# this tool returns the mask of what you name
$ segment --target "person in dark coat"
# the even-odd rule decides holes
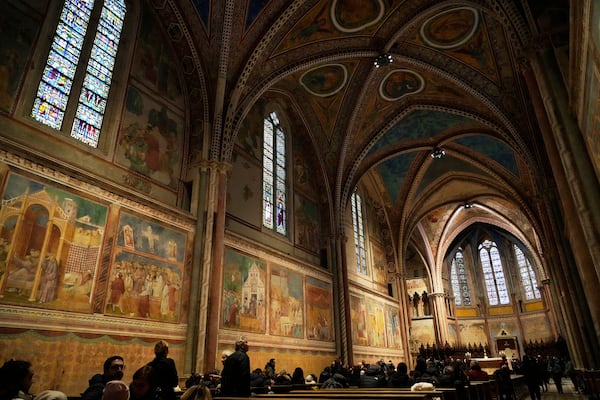
[[[221,390],[220,392],[222,396],[239,397],[250,397],[251,393],[250,376],[250,361],[247,354],[248,346],[246,339],[239,339],[235,345],[235,352],[230,355],[225,361],[221,376]]]
[[[388,381],[388,386],[391,387],[404,387],[402,388],[411,387],[415,383],[413,379],[408,375],[408,367],[406,363],[400,362],[397,366],[396,370],[389,376]]]
[[[123,371],[125,367],[124,360],[121,356],[111,356],[105,360],[103,367],[103,374],[96,374],[90,378],[88,387],[81,395],[81,400],[101,400],[103,395],[104,388],[107,382],[114,380],[121,380],[123,377]]]
[[[318,382],[322,384],[326,381],[332,377],[331,368],[328,366],[326,366],[319,376]]]
[[[542,383],[542,377],[540,373],[540,369],[535,359],[531,358],[527,355],[524,355],[520,373],[524,376],[524,380],[528,388],[530,396],[532,400],[541,399],[540,387]]]
[[[292,375],[290,384],[302,385],[306,384],[305,383],[305,379],[303,369],[299,367],[296,367]]]
[[[271,379],[275,379],[276,375],[275,364],[276,360],[272,357],[267,364],[266,362],[264,369],[264,373],[267,377]]]
[[[152,367],[154,371],[154,376],[157,378],[156,385],[161,389],[163,400],[176,400],[174,389],[178,385],[179,379],[175,363],[173,359],[167,357],[169,349],[166,341],[162,340],[155,344],[154,350],[155,358],[147,364]]]
[[[359,381],[359,388],[369,388],[382,387],[386,385],[386,382],[384,374],[380,366],[376,364],[369,366],[363,374],[361,374]]]

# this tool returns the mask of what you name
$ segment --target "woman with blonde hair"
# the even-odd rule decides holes
[[[212,396],[209,388],[202,383],[192,386],[185,391],[181,396],[180,400],[212,400]]]

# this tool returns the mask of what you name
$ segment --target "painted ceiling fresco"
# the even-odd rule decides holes
[[[307,126],[307,140],[329,187],[339,190],[330,196],[344,201],[366,175],[375,174],[392,207],[408,209],[419,206],[399,197],[409,189],[426,192],[443,176],[455,175],[477,177],[477,188],[485,181],[489,186],[506,185],[505,192],[515,192],[517,187],[530,183],[520,169],[533,163],[531,144],[539,135],[521,69],[524,52],[534,43],[533,29],[522,1],[485,0],[477,2],[426,0],[253,0],[229,2],[210,0],[174,0],[168,3],[184,11],[181,16],[190,32],[190,44],[202,62],[198,63],[199,81],[188,85],[204,87],[210,102],[219,97],[214,77],[221,76],[225,79],[226,95],[223,99],[224,142],[232,144],[244,125],[244,118],[261,96],[278,97],[296,111],[293,117]],[[446,159],[438,163],[424,162],[437,147],[446,149]],[[546,16],[546,11],[539,4],[531,9],[535,16]],[[229,159],[231,151],[224,147],[219,157]],[[156,11],[161,14],[163,2],[154,1]],[[210,112],[196,119],[217,118]]]

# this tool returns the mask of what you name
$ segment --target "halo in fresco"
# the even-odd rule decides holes
[[[385,7],[382,0],[334,0],[330,10],[332,23],[334,24],[335,28],[342,32],[350,33],[360,31],[380,21],[383,16],[385,11]]]
[[[425,86],[425,81],[423,77],[416,72],[406,69],[396,69],[388,73],[381,82],[379,88],[379,93],[382,98],[388,101],[395,101],[407,95],[421,92]]]
[[[300,77],[299,82],[309,93],[319,97],[328,97],[333,95],[340,91],[346,84],[348,76],[347,68],[341,64],[327,64],[327,65],[316,67],[306,72]]]
[[[422,26],[420,31],[422,39],[429,45],[435,48],[442,49],[451,49],[459,47],[469,41],[475,33],[479,25],[479,13],[475,9],[468,7],[460,7],[441,12],[426,20]]]

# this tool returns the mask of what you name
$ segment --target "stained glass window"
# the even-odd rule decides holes
[[[456,253],[451,266],[451,282],[453,291],[455,298],[455,304],[458,306],[471,306],[470,292],[468,284],[463,254],[460,248]]]
[[[286,138],[276,113],[272,112],[264,121],[263,128],[263,225],[268,228],[272,229],[281,234],[285,235],[287,231],[286,198]]]
[[[77,110],[71,128],[71,136],[93,147],[97,147],[111,83],[113,70],[126,11],[125,0],[107,0],[103,1],[89,0],[66,0],[63,7],[48,57],[36,95],[31,115],[36,120],[56,130],[62,130],[64,117],[68,106],[75,75],[80,65],[87,64],[83,85],[79,93]],[[97,26],[89,59],[81,60],[80,56],[86,40],[90,40],[88,30],[90,19],[95,3],[102,4],[102,10]]]
[[[354,234],[355,250],[357,262],[357,272],[367,276],[366,252],[363,219],[362,202],[360,195],[358,193],[354,192],[351,198],[352,208],[353,230]]]
[[[514,250],[518,265],[522,284],[524,289],[526,301],[527,300],[541,299],[541,295],[538,289],[537,281],[531,264],[522,251],[517,245],[513,245]]]
[[[479,246],[479,254],[483,272],[485,285],[487,290],[488,300],[490,305],[509,304],[510,302],[508,291],[506,284],[503,268],[498,249],[496,243],[489,240],[484,240]]]

